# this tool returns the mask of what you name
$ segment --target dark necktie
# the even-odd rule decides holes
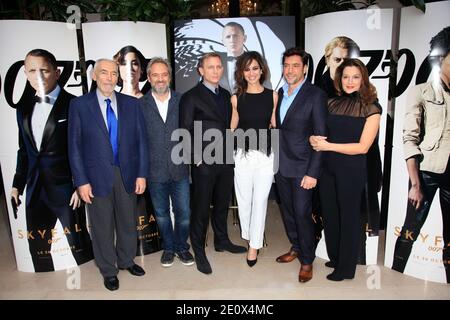
[[[216,95],[219,95],[219,89],[220,88],[216,87],[214,92],[215,92]]]
[[[227,56],[227,60],[228,62],[232,62],[236,61],[237,58],[233,56]]]
[[[107,105],[107,121],[109,133],[109,136],[111,144],[114,157],[114,163],[117,167],[119,165],[118,152],[117,130],[118,128],[118,121],[115,115],[111,105],[111,101],[108,97],[105,101]]]
[[[50,103],[50,97],[46,96],[42,97],[35,95],[34,97],[34,101],[37,103],[41,103],[45,102],[46,103]]]

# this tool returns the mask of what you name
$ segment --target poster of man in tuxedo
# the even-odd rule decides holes
[[[8,211],[18,270],[33,272],[42,272],[58,270],[74,267],[92,259],[92,248],[87,226],[85,210],[73,187],[71,171],[68,163],[67,136],[68,111],[70,100],[82,92],[72,75],[76,74],[76,62],[78,58],[75,32],[67,29],[64,23],[57,23],[26,21],[1,21],[0,43],[9,48],[8,53],[2,56],[0,75],[4,79],[0,100],[2,108],[1,126],[2,148],[0,160],[6,195],[8,199]],[[18,45],[16,36],[27,40]],[[65,44],[57,44],[51,40],[57,38]]]
[[[197,72],[198,59],[207,52],[215,52],[220,54],[224,70],[220,85],[231,93],[234,92],[234,70],[236,58],[246,51],[258,51],[267,61],[270,71],[270,75],[264,85],[275,90],[281,87],[283,83],[281,60],[282,53],[288,48],[295,46],[295,35],[292,31],[295,27],[294,17],[251,17],[249,18],[226,18],[182,20],[176,21],[174,29],[175,37],[174,41],[175,77],[175,85],[178,92],[184,93],[199,82],[200,76]]]

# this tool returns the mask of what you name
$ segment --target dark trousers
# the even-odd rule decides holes
[[[287,235],[293,250],[299,253],[298,259],[303,264],[312,264],[315,258],[315,237],[314,224],[312,216],[312,190],[307,190],[299,186],[302,178],[289,178],[277,173],[275,177],[278,190],[280,195],[282,216]]]
[[[209,212],[211,203],[213,207],[211,220],[214,233],[214,245],[219,246],[230,242],[228,235],[227,228],[228,206],[229,208],[234,180],[234,171],[232,166],[223,164],[219,165],[210,165],[202,164],[198,167],[192,165],[193,193],[193,204],[191,216],[191,222],[190,239],[195,256],[205,256],[205,242],[209,219]]]
[[[366,156],[367,162],[367,181],[362,193],[361,210],[361,219],[360,244],[358,258],[358,264],[366,265],[366,247],[367,233],[371,236],[377,236],[379,232],[380,214],[380,210],[378,198],[378,193],[381,189],[382,178],[381,159],[378,143],[378,137],[377,137],[370,148]],[[319,191],[320,187],[320,180],[318,181],[318,187],[313,190],[313,214],[315,223],[316,235],[316,246],[322,237],[323,226],[320,202],[320,195]]]
[[[424,171],[420,171],[420,175],[422,190],[424,197],[423,205],[417,210],[408,200],[406,216],[400,235],[397,239],[394,252],[394,259],[392,269],[403,273],[411,252],[414,243],[420,233],[420,231],[426,220],[434,197],[437,190],[439,188],[440,207],[441,205],[444,244],[443,251],[443,261],[446,272],[447,283],[450,283],[450,250],[449,246],[450,242],[450,163],[448,163],[445,173],[439,174]],[[409,182],[409,188],[412,186]]]
[[[325,241],[328,255],[331,261],[337,264],[335,272],[343,277],[353,278],[355,273],[358,255],[360,241],[361,223],[361,196],[366,180],[365,169],[341,167],[332,171],[326,167],[321,175],[320,194],[324,226]]]
[[[117,276],[118,271],[117,267],[122,268],[127,268],[133,265],[137,247],[136,210],[136,195],[127,193],[124,187],[119,167],[114,167],[114,182],[111,194],[106,197],[101,197],[95,196],[95,189],[91,205],[88,205],[88,210],[91,227],[91,235],[95,260],[98,267],[102,275],[105,277]]]
[[[52,242],[60,240],[60,238],[66,236],[71,251],[78,265],[86,262],[92,259],[92,250],[90,238],[87,229],[84,207],[74,210],[69,205],[71,195],[73,191],[71,186],[61,187],[61,201],[55,203],[50,200],[44,186],[38,186],[35,191],[26,209],[27,223],[27,230],[32,233],[28,238],[29,248],[33,263],[35,272],[41,272],[54,271],[54,267],[51,252]],[[65,234],[59,234],[52,235],[52,231],[55,227],[57,220],[59,220],[63,228]]]

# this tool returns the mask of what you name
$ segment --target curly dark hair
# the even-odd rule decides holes
[[[367,69],[365,65],[361,60],[354,58],[345,58],[340,66],[336,70],[336,72],[334,80],[334,84],[336,91],[339,96],[343,95],[344,91],[342,85],[342,78],[343,72],[346,67],[356,67],[360,70],[362,77],[362,81],[361,86],[359,90],[359,94],[364,105],[368,105],[375,102],[377,99],[377,94],[376,89],[374,85],[370,83]]]
[[[253,51],[245,52],[240,56],[239,56],[236,62],[236,66],[234,75],[235,81],[235,88],[237,96],[239,96],[245,93],[247,89],[248,84],[244,77],[244,72],[246,68],[248,68],[252,61],[256,61],[259,65],[262,72],[261,76],[259,80],[260,84],[263,84],[266,80],[268,76],[269,72],[268,68],[267,63],[260,53]]]

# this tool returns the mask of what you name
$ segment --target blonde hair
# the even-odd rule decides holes
[[[339,36],[334,38],[326,45],[325,50],[325,58],[327,65],[328,63],[329,57],[330,57],[332,53],[334,48],[339,47],[343,49],[347,49],[348,51],[348,57],[350,58],[354,58],[359,57],[360,53],[360,49],[358,45],[350,38],[343,36]]]

